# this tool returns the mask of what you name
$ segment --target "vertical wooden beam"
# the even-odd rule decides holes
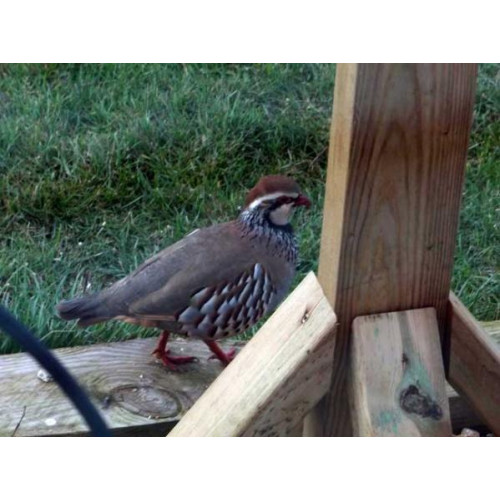
[[[431,308],[357,317],[353,322],[350,382],[350,396],[354,434],[358,436],[451,436],[452,432],[444,369],[435,310]]]
[[[346,400],[346,376],[348,360],[349,336],[352,320],[359,315],[396,311],[430,306],[435,307],[440,328],[444,325],[466,157],[475,93],[476,65],[464,64],[340,64],[337,69],[319,269],[319,280],[339,319],[331,392],[305,428],[308,435],[348,435],[352,433]]]

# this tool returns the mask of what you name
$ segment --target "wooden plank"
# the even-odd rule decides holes
[[[444,325],[467,149],[475,92],[476,65],[460,64],[340,64],[337,68],[318,278],[340,321],[330,393],[306,427],[306,435],[350,435],[352,431],[347,404],[346,383],[350,330],[353,318],[362,315],[435,306],[440,329]]]
[[[351,388],[349,392],[353,419],[354,435],[361,436],[451,436],[452,432],[448,402],[445,387],[445,376],[435,310],[431,308],[357,317],[353,322],[351,367],[350,380]]]
[[[330,382],[336,318],[314,274],[310,273],[249,342],[237,357],[224,371],[187,413],[169,435],[173,437],[188,436],[286,436],[296,433],[297,426],[312,407],[325,394]]]
[[[480,324],[482,328],[494,342],[495,344],[499,344],[500,342],[500,320],[496,320],[498,321],[492,321],[480,322]]]
[[[185,372],[176,374],[168,373],[160,364],[153,362],[149,355],[157,339],[138,339],[123,342],[59,349],[54,351],[65,365],[69,363],[73,372],[91,395],[92,399],[104,414],[115,435],[126,436],[164,436],[210,384],[222,369],[215,360],[208,361],[206,348],[199,342],[172,341],[173,352],[189,352],[199,356],[200,362]],[[51,383],[45,384],[36,378],[38,368],[27,354],[0,355],[0,436],[12,435],[17,424],[26,410],[16,435],[87,435],[86,427],[65,396]],[[140,408],[133,412],[127,407],[123,408],[120,400],[113,400],[113,389],[122,385],[122,373],[126,374],[124,381],[145,383],[144,374],[149,373],[148,379],[153,381],[153,387],[174,391],[182,402],[182,410],[176,415],[166,418],[147,418],[147,407]],[[462,428],[484,426],[485,422],[451,386],[447,385],[447,393],[449,400],[453,429],[459,433]],[[497,349],[500,349],[500,321],[481,324],[494,341]],[[44,421],[53,417],[57,422],[55,426],[47,426]],[[241,347],[244,342],[234,342]]]
[[[462,428],[486,427],[486,422],[473,408],[470,402],[465,398],[459,395],[452,386],[447,383],[447,394],[449,399],[450,411],[452,418],[453,431],[459,433]],[[500,321],[491,321],[489,322],[481,322],[480,325],[493,342],[495,351],[500,353]]]
[[[449,403],[453,429],[455,433],[459,433],[463,428],[480,427],[486,427],[486,423],[484,419],[478,415],[469,402],[458,394],[452,386],[447,383],[446,389]],[[489,322],[481,322],[480,325],[493,342],[495,350],[500,354],[500,321],[491,321]]]
[[[451,292],[449,304],[449,333],[450,339],[448,380],[455,389],[468,400],[474,409],[495,434],[500,435],[500,351],[490,337],[455,295]]]
[[[87,391],[92,400],[116,435],[165,435],[219,374],[223,369],[218,361],[209,359],[210,353],[203,343],[179,339],[171,341],[171,348],[174,353],[189,353],[198,357],[199,362],[183,367],[182,372],[171,372],[150,355],[158,339],[150,338],[121,342],[55,350],[54,352]],[[0,435],[11,436],[18,425],[16,436],[65,435],[87,435],[87,428],[79,414],[59,388],[55,382],[44,382],[37,377],[39,366],[29,355],[19,354],[0,356]]]

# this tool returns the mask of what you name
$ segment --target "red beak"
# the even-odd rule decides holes
[[[302,194],[298,194],[300,195],[295,199],[294,204],[295,207],[300,206],[305,206],[306,208],[310,208],[311,204],[311,202],[308,197]]]

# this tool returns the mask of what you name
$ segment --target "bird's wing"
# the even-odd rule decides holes
[[[251,269],[261,259],[262,251],[257,245],[242,245],[241,234],[234,223],[226,223],[198,230],[149,259],[135,271],[103,292],[102,299],[113,316],[137,317],[158,320],[172,320],[177,313],[189,305],[191,297],[199,290],[226,282],[234,282],[242,273]]]

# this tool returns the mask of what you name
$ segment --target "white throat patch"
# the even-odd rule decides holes
[[[286,203],[273,210],[269,213],[269,217],[272,223],[276,225],[284,225],[288,224],[290,219],[293,206],[293,203]]]

